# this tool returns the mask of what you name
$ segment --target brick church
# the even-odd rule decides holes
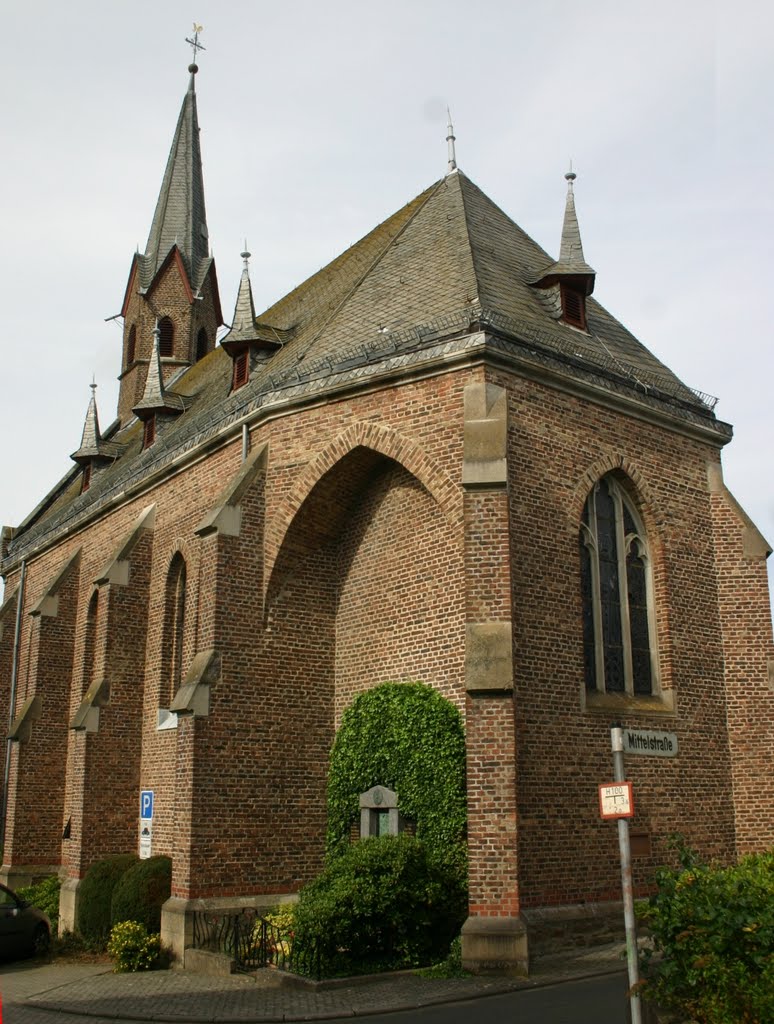
[[[595,272],[585,259],[569,173],[558,256],[548,254],[456,166],[451,131],[448,172],[336,259],[256,316],[247,254],[228,329],[208,242],[193,64],[144,252],[132,256],[124,296],[118,417],[103,430],[92,391],[81,436],[63,450],[64,477],[19,526],[3,528],[0,567],[7,583],[0,615],[0,686],[9,728],[2,880],[17,886],[48,872],[62,873],[62,926],[73,926],[81,877],[96,859],[127,850],[171,856],[174,890],[163,911],[162,936],[180,956],[190,941],[193,909],[268,906],[297,891],[323,864],[328,758],[340,717],[357,694],[384,681],[423,681],[459,707],[466,728],[470,902],[463,935],[465,961],[475,969],[520,970],[557,935],[586,934],[608,913],[621,915],[616,826],[600,819],[597,786],[611,780],[610,723],[676,736],[677,757],[626,756],[637,808],[632,824],[635,885],[642,892],[678,830],[705,856],[726,859],[774,844],[774,667],[766,567],[769,546],[722,482],[721,452],[733,433],[707,396],[688,388],[595,300]],[[140,819],[140,793],[153,793],[152,816]]]

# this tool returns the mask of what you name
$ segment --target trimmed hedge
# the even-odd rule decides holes
[[[123,921],[133,921],[144,925],[149,934],[160,931],[161,907],[171,894],[172,860],[168,857],[161,855],[139,861],[131,866],[118,880],[112,895],[111,906],[111,922],[113,926]]]
[[[302,890],[293,915],[294,930],[293,953],[295,962],[318,962],[321,976],[348,975],[426,965],[445,956],[467,913],[467,900],[464,886],[440,865],[420,840],[405,834],[397,836],[373,837],[351,845]]]
[[[731,868],[702,865],[691,851],[679,845],[681,868],[663,868],[657,872],[658,891],[649,901],[638,905],[637,912],[652,932],[654,951],[645,955],[643,966],[643,995],[702,1024],[765,1024],[774,1020],[774,852],[750,855]]]
[[[359,695],[344,714],[331,753],[328,786],[328,814],[327,847],[329,855],[339,856],[349,848],[351,824],[359,819],[359,796],[377,784],[398,792],[401,813],[416,823],[416,837],[422,840],[429,855],[462,881],[467,874],[465,764],[465,739],[462,718],[454,705],[424,683],[385,683]]]
[[[88,869],[79,887],[76,929],[87,942],[94,945],[103,946],[107,942],[111,928],[111,902],[115,887],[122,875],[139,860],[135,854],[120,854],[96,862]]]

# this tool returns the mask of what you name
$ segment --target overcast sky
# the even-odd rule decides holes
[[[144,247],[187,77],[193,17],[204,26],[197,87],[209,229],[227,320],[233,309],[245,237],[249,243],[256,308],[264,309],[440,177],[446,169],[445,105],[452,107],[460,167],[543,247],[557,256],[568,161],[577,169],[576,198],[586,259],[597,271],[595,296],[688,385],[719,397],[717,415],[735,426],[735,438],[724,451],[725,481],[770,541],[774,540],[773,406],[772,395],[774,299],[774,5],[764,1],[652,0],[475,0],[284,0],[185,0],[34,0],[5,2],[0,83],[2,162],[0,166],[0,461],[0,522],[16,526],[71,465],[69,454],[78,448],[93,373],[103,429],[115,416],[121,344],[119,313],[133,251]]]

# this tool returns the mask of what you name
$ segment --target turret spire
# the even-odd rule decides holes
[[[84,424],[81,442],[78,452],[72,457],[81,459],[88,458],[98,455],[100,451],[101,436],[100,432],[96,399],[96,391],[97,385],[94,379],[89,386],[92,391]]]
[[[571,165],[565,177],[568,183],[563,226],[561,240],[559,262],[563,264],[586,266],[584,259],[580,232],[575,207],[573,183],[577,176]]]
[[[249,260],[251,253],[247,250],[245,241],[245,249],[241,254],[243,266],[231,328],[220,344],[227,342],[232,344],[256,341],[258,337],[256,332],[254,303],[249,273]],[[230,345],[224,345],[227,349]]]
[[[449,107],[447,105],[447,137],[448,157],[447,174],[450,174],[457,170],[455,143],[456,141]]]

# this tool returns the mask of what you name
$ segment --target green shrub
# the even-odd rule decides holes
[[[455,706],[427,685],[416,683],[385,683],[359,695],[344,714],[331,753],[328,786],[328,817],[327,846],[329,855],[337,856],[349,847],[351,823],[360,819],[359,796],[375,785],[382,785],[398,793],[400,812],[416,824],[416,837],[424,842],[429,855],[464,880],[467,872],[466,847],[465,741],[462,719]]]
[[[61,885],[61,880],[58,875],[51,875],[32,885],[23,887],[17,890],[17,895],[23,900],[30,903],[42,911],[49,917],[52,927],[52,933],[56,931],[59,913],[59,901]]]
[[[405,835],[366,839],[347,848],[340,856],[331,860],[320,876],[302,890],[294,914],[295,930],[293,957],[299,963],[318,955],[321,975],[328,976],[398,969],[428,964],[444,956],[466,915],[466,894],[458,876],[440,865],[419,839]]]
[[[114,925],[122,921],[133,921],[143,924],[149,933],[160,931],[161,907],[171,894],[171,885],[172,863],[170,858],[165,856],[157,856],[136,862],[124,872],[118,880],[112,893],[111,908],[111,923]]]
[[[122,854],[103,859],[94,863],[85,874],[79,889],[76,929],[89,944],[103,947],[109,936],[111,925],[111,903],[114,889],[120,878],[138,859],[135,854]]]
[[[114,973],[131,972],[149,969],[154,966],[158,959],[160,951],[160,934],[149,934],[145,926],[135,921],[125,921],[115,924],[111,931],[107,947],[108,954],[114,962]]]
[[[680,848],[681,867],[677,870],[665,868],[657,872],[658,891],[648,902],[638,905],[638,914],[652,932],[654,951],[645,955],[643,966],[643,994],[666,1007],[686,1014],[701,1024],[765,1024],[774,1020],[774,852],[747,856],[735,866],[726,868],[702,865],[690,851]]]
[[[417,972],[420,976],[429,978],[444,979],[460,977],[469,977],[471,973],[463,969],[462,962],[462,937],[458,935],[453,939],[446,958],[442,961],[428,968],[423,969]]]

